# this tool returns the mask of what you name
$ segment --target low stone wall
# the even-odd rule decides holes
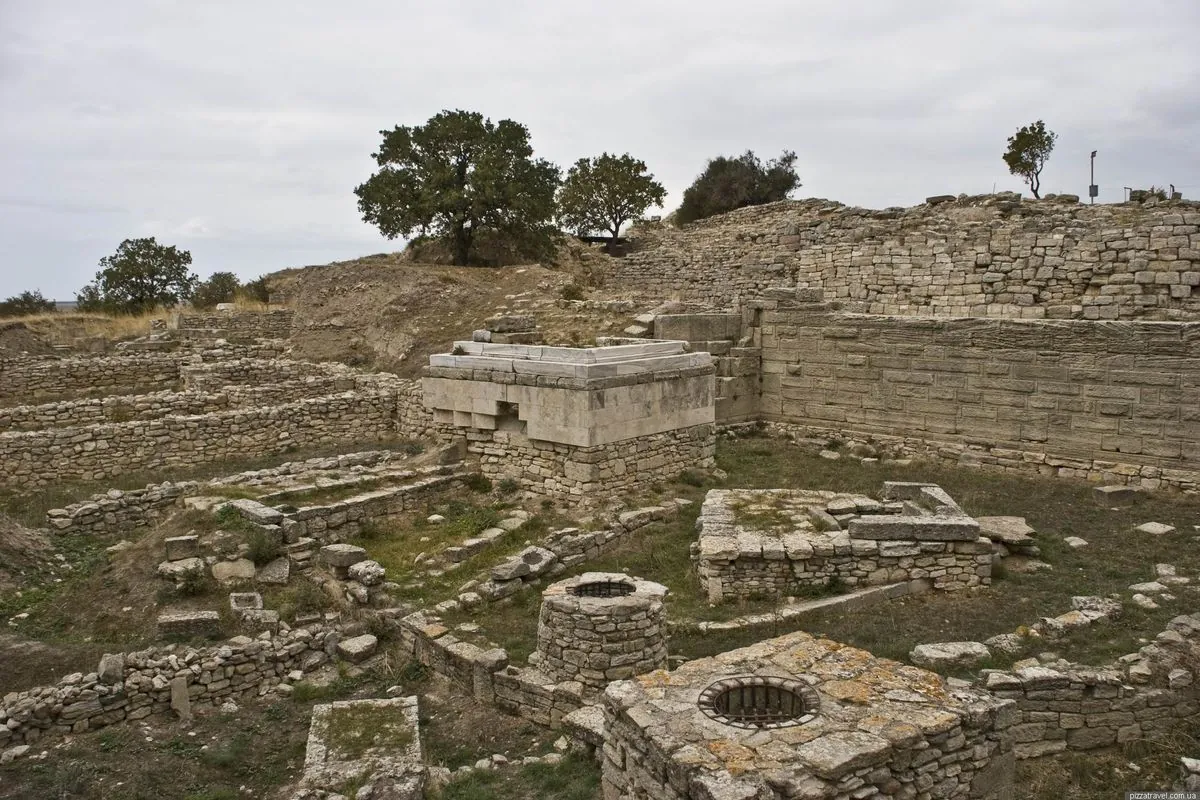
[[[353,381],[367,374],[336,363],[321,363],[291,360],[238,358],[207,363],[183,366],[180,370],[184,388],[191,391],[216,392],[231,386],[251,386],[293,383],[306,379],[312,379],[332,381],[339,379],[349,382],[342,390],[353,388]]]
[[[762,311],[763,380],[762,413],[766,422],[792,424],[804,431],[901,443],[917,454],[1088,479],[1196,490],[1200,481],[1192,456],[1200,447],[1200,323],[944,319],[863,316],[831,312],[826,306],[794,304]]]
[[[705,470],[714,467],[715,425],[704,424],[593,447],[582,447],[531,439],[521,433],[509,431],[467,431],[468,450],[480,457],[482,471],[490,478],[516,480],[527,490],[539,495],[585,497],[602,488],[605,493],[636,492],[656,483],[673,478],[686,469]]]
[[[125,491],[114,489],[60,509],[48,511],[46,521],[50,529],[61,534],[78,534],[109,535],[155,524],[164,516],[166,509],[176,506],[180,498],[194,492],[201,485],[193,482],[166,482],[141,489]]]
[[[985,670],[976,684],[995,696],[1016,702],[1018,721],[1011,729],[1016,757],[1022,759],[1062,752],[1088,750],[1141,740],[1161,740],[1200,713],[1200,686],[1195,682],[1200,665],[1200,613],[1174,618],[1152,644],[1106,668],[1075,666],[1065,670],[1034,666],[1010,672]]]
[[[220,312],[206,314],[184,313],[173,316],[167,324],[176,336],[189,338],[194,337],[285,338],[291,334],[295,312],[290,309],[279,309],[265,312],[242,311]]]
[[[343,394],[303,400],[282,405],[186,417],[170,417],[154,420],[29,432],[0,434],[0,463],[5,465],[0,485],[16,488],[31,488],[65,480],[100,480],[140,470],[189,467],[201,463],[274,454],[289,448],[371,440],[395,430],[396,398],[395,390]]]
[[[336,628],[316,627],[294,629],[266,638],[236,637],[223,644],[200,649],[179,646],[154,648],[122,655],[105,656],[96,672],[67,675],[53,685],[5,695],[0,700],[0,748],[22,744],[33,745],[44,737],[83,732],[168,711],[179,704],[218,706],[227,699],[262,695],[283,682],[291,671],[308,672],[330,661],[340,636]]]
[[[991,584],[992,543],[980,534],[979,526],[940,488],[931,484],[884,482],[881,502],[865,496],[801,490],[709,490],[701,511],[696,559],[699,576],[710,602],[739,598],[798,596],[813,588],[842,585],[849,588],[924,580],[937,590],[951,591]]]
[[[156,391],[179,384],[179,366],[185,358],[178,355],[153,353],[134,356],[63,358],[22,357],[0,360],[0,406],[21,405],[52,400],[102,395],[135,394]]]

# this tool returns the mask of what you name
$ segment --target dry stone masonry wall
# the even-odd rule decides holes
[[[846,800],[875,796],[1005,799],[1012,797],[1014,760],[1008,731],[1015,720],[1015,703],[977,690],[951,690],[935,673],[873,657],[867,652],[799,632],[685,664],[672,672],[659,672],[609,686],[603,697],[602,772],[605,798],[639,797],[649,800],[783,799]]]
[[[884,482],[881,502],[865,496],[801,490],[709,490],[699,520],[698,573],[711,603],[733,598],[794,596],[817,587],[854,587],[924,581],[937,590],[954,590],[991,584],[991,542],[980,534],[980,528],[941,488],[930,484]]]
[[[1022,201],[1014,194],[959,199],[949,203],[874,211],[823,200],[790,201],[748,208],[676,229],[646,227],[638,236],[638,249],[617,263],[611,285],[643,295],[705,302],[719,309],[759,298],[771,285],[822,288],[830,299],[851,303],[854,311],[876,314],[1114,319],[1135,317],[1192,319],[1200,313],[1200,204],[1176,202],[1153,205],[1081,205],[1072,198]]]
[[[24,405],[49,400],[103,395],[134,394],[159,390],[179,384],[181,356],[164,354],[141,354],[136,357],[119,357],[46,358],[24,357],[0,360],[0,406]]]
[[[211,338],[220,337],[254,339],[285,339],[290,336],[294,319],[294,312],[288,308],[265,312],[230,311],[207,314],[177,314],[168,320],[168,327],[174,336],[185,338]]]
[[[1196,490],[1200,473],[1191,461],[1200,448],[1200,323],[952,319],[940,320],[833,313],[817,304],[783,304],[762,311],[762,418],[812,431],[889,439],[916,453],[1060,475]]]

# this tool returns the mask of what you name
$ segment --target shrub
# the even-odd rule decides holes
[[[561,295],[562,299],[570,301],[578,301],[584,299],[584,290],[575,283],[571,283],[564,286],[561,291]]]
[[[471,473],[465,480],[465,485],[471,490],[478,493],[486,493],[491,491],[492,487],[492,481],[485,476],[479,473]]]
[[[508,495],[515,493],[520,489],[520,483],[514,478],[509,477],[501,480],[497,486],[498,490],[501,494]]]
[[[247,541],[248,547],[247,557],[258,566],[264,565],[278,558],[282,553],[282,547],[279,541],[272,535],[260,530],[254,530],[248,537]]]
[[[796,153],[789,151],[782,152],[780,158],[764,163],[749,150],[741,156],[734,158],[720,156],[709,161],[704,171],[684,193],[682,203],[673,216],[678,224],[684,224],[749,206],[784,200],[800,183],[795,171]]]
[[[0,302],[0,317],[16,317],[42,313],[56,312],[57,308],[55,302],[44,297],[39,290],[25,291],[18,295],[10,297]]]

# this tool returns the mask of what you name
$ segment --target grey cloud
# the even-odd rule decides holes
[[[1087,153],[1097,148],[1102,200],[1120,200],[1127,181],[1195,184],[1200,197],[1200,161],[1196,153],[1199,4],[1160,0],[1053,3],[1035,0],[802,3],[786,0],[545,3],[541,0],[418,2],[285,2],[165,4],[142,0],[98,4],[75,0],[42,0],[37,4],[6,4],[0,17],[0,163],[7,184],[0,196],[0,297],[33,287],[67,298],[124,237],[153,233],[192,250],[198,273],[230,268],[249,277],[274,269],[399,248],[359,220],[351,189],[369,175],[380,129],[421,122],[442,108],[467,108],[528,124],[538,153],[563,165],[604,150],[635,153],[668,186],[670,207],[710,156],[752,149],[766,157],[794,148],[807,193],[870,206],[914,203],[933,193],[1021,188],[999,159],[1007,137],[1018,126],[1042,117],[1061,137],[1045,176],[1047,189],[1086,193]]]

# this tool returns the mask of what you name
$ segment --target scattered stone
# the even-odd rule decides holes
[[[327,565],[336,568],[346,569],[359,562],[367,560],[368,556],[365,550],[361,547],[342,543],[323,546],[320,551],[321,560]]]
[[[204,560],[196,557],[173,561],[165,561],[158,564],[157,573],[160,577],[178,582],[182,580],[192,573],[201,573],[207,568]]]
[[[446,519],[443,515],[439,514],[432,514],[426,518],[426,521],[431,524],[439,524],[444,523]]]
[[[386,569],[380,564],[373,560],[364,560],[351,565],[348,569],[349,578],[367,587],[378,585],[384,582],[386,575]]]
[[[1086,616],[1092,621],[1103,619],[1112,619],[1120,616],[1122,609],[1122,605],[1119,600],[1097,596],[1074,596],[1072,600],[1072,608]]]
[[[254,580],[256,573],[254,562],[243,557],[232,561],[219,561],[212,566],[213,577],[220,583],[228,583],[241,580]]]
[[[378,638],[370,634],[365,634],[342,640],[337,644],[337,654],[351,663],[359,663],[366,660],[375,653],[378,643]]]
[[[1094,488],[1093,495],[1097,502],[1108,507],[1123,507],[1130,506],[1144,499],[1144,492],[1137,488],[1124,485],[1108,485]]]
[[[908,654],[914,665],[931,668],[972,667],[991,657],[991,653],[987,646],[979,642],[945,642],[918,645]]]
[[[1163,535],[1171,533],[1175,531],[1175,527],[1167,524],[1156,522],[1148,522],[1137,526],[1135,530],[1142,533],[1153,535]]]
[[[169,537],[164,540],[167,561],[175,561],[199,556],[199,537],[193,534],[183,536]]]
[[[1004,633],[986,639],[983,644],[991,650],[1011,655],[1023,651],[1025,647],[1025,639],[1017,634],[1009,633]]]
[[[170,681],[170,707],[183,722],[191,719],[191,707],[188,689],[188,681],[186,676],[177,676]]]
[[[236,592],[229,595],[230,608],[234,613],[239,614],[244,611],[255,610],[261,610],[263,607],[263,600],[262,595],[256,592]]]
[[[5,749],[0,754],[0,764],[8,764],[20,757],[25,756],[32,747],[28,745],[19,745]]]
[[[257,571],[256,582],[273,585],[286,585],[290,577],[290,559],[286,556],[282,556],[269,562]]]
[[[824,459],[831,460],[838,460],[842,457],[838,452],[830,450],[820,450],[819,456]]]
[[[1156,581],[1144,583],[1134,584],[1129,586],[1130,590],[1136,593],[1149,594],[1157,594],[1167,591],[1167,587],[1161,583]]]
[[[1132,602],[1141,608],[1148,610],[1153,610],[1159,607],[1158,603],[1143,594],[1134,594],[1132,598]]]
[[[1085,540],[1079,537],[1072,536],[1064,539],[1064,542],[1073,549],[1077,549],[1088,546],[1089,543]]]

